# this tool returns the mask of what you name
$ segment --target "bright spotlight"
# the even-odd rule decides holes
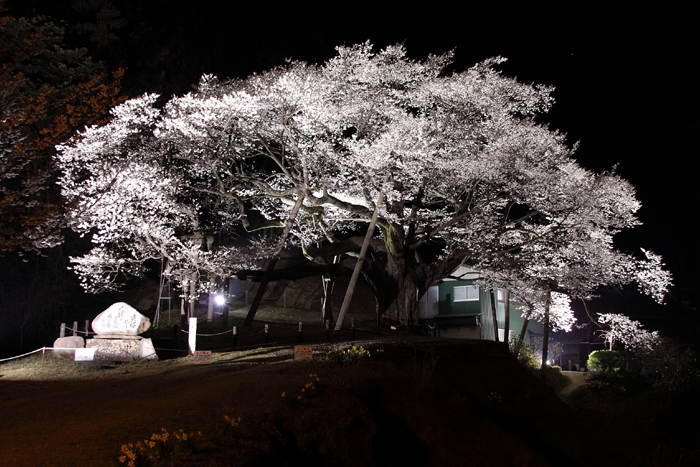
[[[220,306],[224,305],[226,302],[225,296],[221,294],[217,294],[214,299],[215,303]]]

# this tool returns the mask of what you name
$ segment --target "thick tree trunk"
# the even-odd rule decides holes
[[[413,324],[417,316],[418,305],[417,296],[417,286],[411,274],[412,258],[406,248],[406,240],[404,231],[402,226],[392,226],[385,231],[385,244],[387,252],[387,263],[385,268],[384,277],[387,289],[384,294],[386,300],[384,304],[386,308],[382,312],[391,320],[407,326]]]
[[[388,311],[389,317],[396,320],[400,324],[409,327],[414,324],[417,324],[418,314],[417,285],[410,274],[404,274],[396,283],[397,289],[397,293],[394,301]]]

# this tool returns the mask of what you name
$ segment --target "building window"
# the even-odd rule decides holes
[[[454,302],[473,301],[479,301],[479,291],[478,287],[472,285],[470,286],[457,286],[453,288],[454,296]]]

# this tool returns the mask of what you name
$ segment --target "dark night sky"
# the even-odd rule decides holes
[[[391,1],[357,2],[329,2],[314,9],[301,2],[284,1],[250,2],[203,0],[111,0],[127,23],[114,31],[119,40],[98,49],[75,34],[73,40],[92,49],[92,54],[112,67],[125,63],[129,68],[125,85],[130,91],[183,92],[205,71],[224,77],[243,77],[283,63],[286,57],[320,63],[334,54],[334,46],[371,40],[377,48],[403,41],[411,57],[419,58],[456,48],[455,69],[461,70],[482,59],[499,54],[509,58],[502,71],[523,81],[555,85],[556,104],[546,121],[568,135],[571,142],[581,141],[577,157],[583,166],[600,172],[618,164],[618,172],[636,186],[644,208],[638,214],[644,225],[621,235],[618,247],[630,252],[639,245],[662,254],[676,279],[676,299],[698,303],[693,292],[700,291],[696,215],[700,199],[694,184],[700,165],[697,154],[700,125],[700,99],[695,68],[699,58],[697,32],[700,16],[691,2],[591,6],[590,2],[519,2],[515,8],[500,2],[428,2],[414,9],[406,2]],[[43,13],[67,20],[69,25],[96,18],[94,13],[82,14],[69,7],[73,0],[18,0],[9,2],[16,17]]]

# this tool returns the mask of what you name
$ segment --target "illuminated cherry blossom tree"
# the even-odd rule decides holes
[[[369,43],[337,48],[337,55],[321,66],[295,62],[246,79],[222,82],[206,74],[195,91],[158,106],[156,96],[142,96],[114,109],[114,118],[107,126],[91,128],[73,142],[59,148],[64,194],[79,206],[70,222],[77,230],[93,233],[94,251],[77,262],[79,273],[92,288],[112,284],[117,272],[138,273],[145,259],[168,257],[186,269],[212,275],[266,275],[245,265],[270,255],[275,238],[254,248],[220,244],[211,250],[194,239],[226,232],[252,232],[284,226],[295,204],[301,204],[288,241],[300,246],[308,259],[308,271],[296,266],[293,278],[332,267],[335,254],[356,254],[372,214],[378,210],[377,229],[363,273],[375,291],[381,313],[404,324],[417,320],[417,297],[464,262],[483,272],[484,279],[507,287],[513,276],[544,297],[554,292],[587,297],[600,285],[640,281],[645,292],[662,297],[670,279],[655,259],[641,261],[613,249],[613,234],[640,223],[634,215],[640,206],[632,186],[614,173],[597,174],[578,166],[564,136],[540,122],[553,103],[552,87],[523,84],[496,71],[503,58],[488,59],[463,72],[445,73],[452,53],[411,61],[402,46],[391,46],[377,53]]]
[[[652,332],[644,329],[642,324],[637,321],[630,319],[627,315],[612,313],[599,314],[599,322],[610,327],[601,333],[610,350],[613,350],[614,345],[618,342],[623,344],[627,349],[637,353],[647,353],[655,350],[656,346],[660,344],[660,337],[657,330]]]

